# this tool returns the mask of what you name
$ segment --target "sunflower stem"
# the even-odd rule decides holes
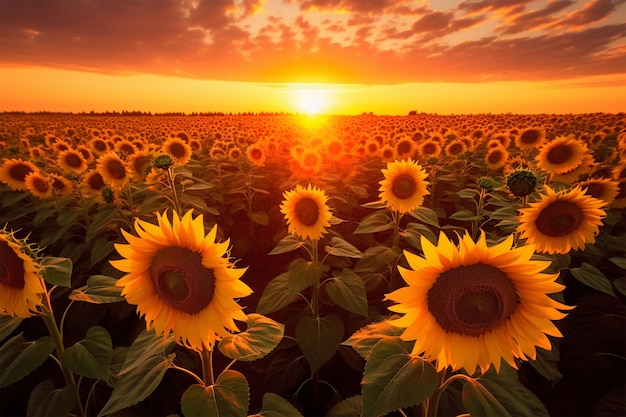
[[[64,353],[64,348],[62,336],[53,314],[51,306],[48,292],[46,292],[44,297],[43,312],[41,316],[55,344],[56,358],[61,367],[66,385],[70,386],[72,385],[76,387],[77,392],[77,396],[74,408],[77,416],[81,417],[85,417],[85,412],[82,405],[73,373],[62,363],[61,359]]]
[[[424,410],[424,417],[437,417],[438,413],[438,409],[441,397],[443,393],[450,383],[458,379],[461,379],[467,381],[472,380],[472,378],[466,375],[461,373],[452,375],[446,379],[446,368],[438,373],[438,377],[439,381],[438,386],[433,395],[427,400],[425,409]]]
[[[175,176],[171,167],[168,167],[167,172],[167,174],[168,184],[172,192],[174,207],[178,215],[182,215],[182,208],[181,208],[179,199],[177,193],[174,180]]]
[[[213,349],[208,349],[204,345],[201,354],[201,358],[203,369],[203,379],[205,386],[209,386],[214,385],[213,363],[212,362]]]
[[[392,249],[399,248],[400,226],[400,221],[403,214],[398,211],[394,211],[392,214],[394,225],[393,234]],[[389,287],[389,291],[394,291],[396,284],[396,274],[398,259],[397,257],[390,272]]]
[[[311,302],[313,317],[315,318],[319,318],[319,297],[320,277],[316,275],[316,280],[311,289],[312,291],[312,297]],[[319,256],[318,251],[318,240],[311,240],[311,253],[312,261],[315,265],[318,261]]]

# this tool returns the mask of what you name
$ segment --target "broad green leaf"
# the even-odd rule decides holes
[[[52,257],[44,257],[41,262],[42,268],[41,272],[45,281],[50,284],[66,287],[71,287],[72,260],[68,258]]]
[[[615,295],[612,284],[601,271],[589,263],[583,262],[580,268],[571,268],[570,271],[575,278],[582,283],[592,288],[614,297]]]
[[[386,206],[384,202],[382,201],[373,201],[375,202],[370,202],[362,204],[361,206],[365,208],[376,209],[384,209]]]
[[[113,390],[109,399],[97,416],[103,416],[111,414],[129,407],[136,404],[146,398],[157,388],[164,376],[166,371],[173,363],[175,355],[171,354],[166,357],[162,355],[156,355],[145,358],[128,372],[124,373],[120,372],[119,378]]]
[[[93,275],[87,279],[87,285],[73,291],[69,296],[69,299],[97,304],[120,302],[125,300],[121,293],[123,288],[116,286],[117,279],[108,276],[100,275]]]
[[[386,210],[382,210],[373,213],[364,217],[360,222],[356,229],[354,230],[353,234],[364,234],[384,231],[389,230],[393,228],[392,220]]]
[[[64,351],[62,358],[62,363],[75,373],[90,378],[107,380],[112,358],[112,341],[108,331],[104,328],[99,326],[94,326],[89,328],[84,339],[78,342]]]
[[[285,253],[290,252],[299,248],[303,246],[304,242],[298,237],[292,234],[289,234],[280,241],[278,243],[274,249],[268,255],[273,255]]]
[[[372,350],[378,342],[384,339],[389,339],[393,337],[400,336],[406,329],[397,327],[391,325],[388,320],[384,320],[366,325],[356,332],[348,339],[341,344],[350,346],[358,352],[364,359],[369,360]]]
[[[114,242],[107,240],[105,237],[95,240],[91,249],[90,260],[90,266],[93,266],[104,259],[109,257],[115,250],[114,246]]]
[[[460,210],[448,216],[450,220],[451,219],[462,221],[476,221],[481,219],[483,217],[479,216],[476,216],[475,214],[468,210]]]
[[[45,380],[37,385],[33,390],[29,398],[26,415],[28,417],[66,416],[70,414],[78,398],[78,393],[76,385],[66,385],[60,389],[55,389],[52,380]]]
[[[308,262],[301,258],[298,258],[290,264],[287,272],[288,274],[287,280],[289,289],[290,295],[294,295],[318,282],[322,272],[322,264],[319,262]]]
[[[338,315],[332,313],[322,317],[314,317],[307,315],[302,317],[296,326],[295,335],[299,345],[307,360],[311,369],[311,373],[314,373],[335,354],[343,339],[344,327],[343,322]]]
[[[302,417],[302,414],[290,403],[279,395],[269,392],[264,394],[262,401],[262,408],[260,412],[248,417]]]
[[[44,336],[34,342],[26,340],[21,333],[6,341],[0,348],[0,389],[10,385],[28,375],[43,363],[54,350],[54,340],[49,336]]]
[[[373,417],[383,415],[392,411],[415,405],[421,403],[433,393],[437,387],[437,371],[431,364],[420,357],[411,355],[407,350],[404,342],[398,336],[381,340],[374,348],[366,365],[362,382],[363,408],[362,417]]]
[[[539,347],[536,350],[537,354],[535,360],[529,360],[529,364],[546,379],[554,384],[564,377],[560,372],[558,366],[559,359],[558,346],[558,339],[556,340],[551,340],[552,344],[552,350],[549,351]]]
[[[20,325],[23,320],[23,318],[4,315],[0,315],[0,342],[6,338]]]
[[[609,258],[610,261],[622,269],[625,269],[626,271],[626,257],[622,257],[624,256],[620,257],[613,257]]]
[[[332,301],[348,311],[367,317],[368,315],[368,307],[366,289],[362,279],[356,274],[352,270],[344,268],[341,273],[325,281],[325,289]]]
[[[430,208],[424,206],[420,206],[415,210],[408,213],[413,217],[419,220],[425,224],[439,228],[439,220],[438,216],[436,212]]]
[[[170,334],[161,336],[157,336],[153,328],[149,331],[145,330],[140,333],[128,349],[122,368],[118,374],[119,377],[127,373],[135,371],[135,368],[142,366],[142,363],[151,358],[156,357],[162,358],[165,354],[174,343],[174,337]]]
[[[340,238],[335,236],[331,240],[329,245],[325,246],[325,249],[328,254],[336,256],[343,256],[353,258],[362,258],[362,252],[352,245],[346,241]]]
[[[494,369],[490,369],[487,373],[481,376],[478,380],[482,385],[499,403],[511,416],[530,417],[549,417],[548,412],[542,402],[527,388],[519,381],[517,371],[507,364],[503,364],[498,374]]]
[[[250,211],[247,214],[250,220],[254,222],[255,223],[265,226],[267,226],[269,222],[269,217],[267,212],[259,211],[254,212]]]
[[[357,395],[348,398],[338,403],[330,409],[326,416],[327,417],[352,417],[361,415],[363,400],[361,395]]]
[[[279,323],[260,314],[253,313],[248,315],[247,330],[243,332],[224,337],[218,344],[219,350],[226,356],[232,359],[243,361],[253,361],[264,357],[274,350],[281,340],[284,333],[284,325]]]
[[[285,272],[277,276],[268,283],[265,287],[257,306],[257,312],[261,314],[268,314],[276,311],[292,303],[298,296],[291,294],[288,283],[289,273]]]
[[[492,417],[511,417],[511,415],[502,405],[482,384],[475,380],[469,379],[463,386],[462,394],[463,404],[471,416]]]
[[[233,370],[227,370],[218,377],[215,384],[207,387],[197,384],[190,386],[183,395],[181,401],[181,406],[183,414],[187,417],[219,417],[223,416],[234,417],[246,417],[248,408],[249,396],[249,389],[248,384],[243,374]]]

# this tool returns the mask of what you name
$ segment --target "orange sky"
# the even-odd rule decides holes
[[[626,111],[626,1],[522,0],[411,1],[407,0],[138,0],[126,2],[95,0],[64,0],[56,3],[31,0],[0,0],[0,111],[119,111],[124,110],[200,112],[286,111],[343,114],[405,114],[410,110],[438,113],[573,113]]]

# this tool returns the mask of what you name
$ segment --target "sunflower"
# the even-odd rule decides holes
[[[129,181],[129,171],[125,164],[115,152],[109,152],[99,157],[97,165],[97,169],[105,183],[114,188],[120,188],[126,185]]]
[[[145,178],[146,174],[149,172],[151,164],[154,158],[151,152],[145,151],[137,151],[132,155],[128,157],[128,166],[130,169],[132,176],[138,178]]]
[[[27,189],[32,195],[40,199],[46,199],[52,196],[53,184],[53,179],[46,176],[41,173],[36,171],[37,172],[32,172],[27,175],[24,182]]]
[[[379,155],[381,150],[381,147],[378,141],[372,139],[365,142],[363,150],[365,155],[371,157],[375,157]],[[397,158],[397,148],[398,147],[394,148],[396,156]]]
[[[578,185],[583,189],[585,194],[598,199],[605,201],[607,205],[610,205],[615,199],[619,193],[619,183],[616,181],[609,178],[593,178],[580,182]]]
[[[258,167],[263,167],[265,164],[266,154],[262,145],[257,143],[251,145],[246,148],[246,155],[249,161],[254,165]]]
[[[384,178],[380,183],[379,196],[388,209],[402,213],[413,211],[422,205],[425,195],[431,194],[426,188],[429,182],[425,181],[427,175],[420,165],[410,159],[400,161],[395,161],[387,164],[387,168],[382,170]]]
[[[171,137],[163,143],[162,147],[162,151],[172,156],[176,160],[178,164],[183,165],[187,164],[190,160],[192,155],[192,151],[190,146],[187,142],[182,139],[178,137]]]
[[[459,155],[467,150],[467,146],[463,140],[459,139],[455,139],[446,145],[445,150],[446,154],[450,156],[455,156]]]
[[[438,156],[441,152],[441,145],[439,141],[429,138],[418,145],[418,152],[421,157],[425,158]]]
[[[180,218],[174,211],[171,223],[166,212],[157,215],[158,226],[138,219],[134,222],[138,237],[121,230],[128,244],[115,244],[115,248],[124,259],[111,261],[112,266],[128,274],[117,280],[117,285],[123,288],[122,293],[130,304],[136,305],[140,315],[144,316],[148,330],[153,327],[158,335],[172,332],[179,344],[196,350],[212,349],[216,341],[238,330],[234,320],[247,321],[246,315],[234,299],[250,295],[253,291],[239,279],[248,268],[236,269],[229,259],[229,240],[221,243],[216,242],[217,228],[216,224],[206,236],[202,213],[193,219],[191,209]]]
[[[57,164],[64,172],[71,173],[81,173],[87,170],[88,164],[81,152],[72,149],[68,149],[59,153],[57,159]]]
[[[107,152],[109,149],[109,145],[107,141],[99,137],[93,137],[89,142],[89,146],[93,153],[97,154],[101,154]]]
[[[241,148],[235,146],[228,151],[228,160],[232,163],[234,163],[238,162],[242,155],[242,153]]]
[[[98,198],[101,194],[102,190],[106,185],[102,176],[97,170],[93,170],[86,173],[83,178],[81,182],[80,189],[84,195],[90,197],[94,197]]]
[[[397,159],[397,155],[396,152],[395,147],[389,144],[384,144],[380,149],[380,155],[381,161],[386,163],[391,162],[392,162]]]
[[[41,267],[37,260],[37,250],[27,244],[25,240],[21,240],[15,237],[13,232],[7,230],[6,226],[0,230],[0,314],[25,318],[32,316],[38,307],[42,305],[42,295],[46,290],[40,277],[39,272]]]
[[[35,172],[38,170],[31,162],[13,158],[4,161],[3,165],[0,168],[0,181],[8,185],[13,191],[26,191],[25,179],[28,174]]]
[[[345,155],[345,151],[343,143],[339,139],[333,138],[324,143],[325,157],[332,161],[338,161],[342,159]]]
[[[115,143],[114,150],[115,150],[126,156],[131,155],[132,155],[139,150],[138,149],[136,145],[131,141],[127,139],[123,139]]]
[[[401,275],[408,285],[386,295],[387,299],[398,303],[388,308],[405,316],[390,320],[390,324],[405,329],[400,338],[415,341],[412,353],[428,360],[436,360],[438,371],[451,367],[453,371],[463,368],[471,375],[478,366],[483,373],[493,365],[498,373],[502,359],[517,369],[515,358],[526,360],[536,358],[536,346],[550,350],[552,345],[546,335],[558,337],[562,336],[551,320],[561,319],[566,315],[559,311],[573,308],[556,301],[547,295],[561,291],[565,287],[555,281],[559,274],[540,273],[551,264],[547,261],[530,260],[535,251],[532,244],[512,249],[513,234],[497,245],[487,246],[484,231],[476,243],[466,233],[456,247],[441,231],[437,247],[422,236],[423,257],[404,251],[410,269],[398,267]]]
[[[298,236],[303,239],[309,238],[313,240],[317,240],[321,238],[326,231],[325,227],[330,227],[329,221],[332,216],[329,208],[326,203],[328,198],[323,191],[310,185],[306,188],[298,184],[294,190],[284,192],[283,196],[284,200],[280,207],[281,213],[283,213],[287,222],[289,232]]]
[[[560,174],[554,174],[549,178],[553,182],[561,182],[567,184],[571,184],[578,180],[581,176],[589,174],[592,170],[594,162],[593,157],[589,154],[584,154],[583,159],[579,165],[573,169],[567,172]]]
[[[405,138],[398,139],[395,146],[396,150],[397,158],[400,159],[411,159],[414,157],[417,150],[417,144],[412,138],[408,137],[403,137]]]
[[[320,153],[315,149],[305,149],[302,153],[300,157],[297,162],[301,169],[315,173],[319,172],[322,166],[322,159]]]
[[[519,135],[515,139],[515,145],[520,149],[529,149],[538,148],[542,145],[545,140],[546,136],[546,132],[545,128],[541,127],[530,127],[521,131]]]
[[[578,167],[583,162],[583,158],[588,151],[585,144],[571,136],[561,136],[542,146],[539,153],[536,157],[537,162],[537,166],[547,173],[552,174],[564,174]]]
[[[52,179],[52,187],[55,192],[60,195],[65,195],[70,194],[73,190],[73,183],[69,179],[57,174],[51,173],[47,176]]]
[[[520,209],[519,222],[517,231],[521,233],[521,238],[526,239],[528,243],[536,246],[537,251],[551,254],[556,253],[567,253],[572,249],[576,250],[583,249],[586,243],[595,243],[595,237],[599,232],[599,228],[602,224],[602,219],[606,214],[602,208],[606,203],[600,200],[584,194],[584,190],[578,186],[566,192],[556,192],[546,185],[544,194],[539,202],[530,203],[530,207]]]
[[[505,166],[507,160],[509,155],[508,151],[500,145],[490,149],[485,157],[485,162],[488,168],[492,170],[497,170]]]

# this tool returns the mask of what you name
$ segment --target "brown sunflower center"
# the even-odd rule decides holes
[[[121,179],[125,178],[127,174],[126,169],[122,162],[116,159],[111,159],[106,166],[107,173],[116,179]]]
[[[81,156],[79,154],[73,153],[68,153],[65,158],[65,162],[69,167],[76,168],[80,168],[82,165],[83,160]]]
[[[552,164],[558,165],[568,161],[572,155],[572,150],[570,146],[564,145],[559,145],[550,150],[547,155],[547,160]]]
[[[519,302],[519,298],[516,292],[514,284],[506,274],[497,268],[486,264],[479,263],[474,265],[462,266],[448,270],[441,274],[428,292],[427,297],[429,310],[439,324],[446,332],[472,336],[478,336],[487,332],[496,327],[509,318]]]
[[[463,147],[461,144],[457,143],[453,144],[448,148],[448,153],[451,155],[455,155],[459,154],[463,151]]]
[[[297,217],[298,221],[306,226],[311,226],[315,225],[319,217],[319,208],[317,203],[313,199],[309,198],[304,198],[297,202],[295,209],[296,219]]]
[[[495,164],[503,160],[504,155],[501,151],[497,150],[496,150],[489,152],[488,159],[489,163]]]
[[[23,289],[25,284],[24,279],[24,262],[5,241],[0,241],[0,283],[17,289]]]
[[[435,153],[437,149],[436,145],[432,143],[428,143],[424,145],[422,149],[423,153],[427,155],[430,155]]]
[[[95,190],[99,190],[103,188],[105,185],[104,181],[102,177],[99,173],[95,173],[88,179],[88,183],[91,189]]]
[[[532,144],[538,141],[540,137],[539,131],[535,130],[529,130],[524,132],[520,135],[520,142],[526,144]]]
[[[554,237],[565,236],[578,228],[582,221],[584,213],[578,205],[572,202],[560,200],[556,201],[542,209],[535,222],[538,231],[546,235]]]
[[[212,269],[203,266],[201,255],[186,248],[180,247],[166,247],[156,252],[149,271],[155,288],[161,298],[173,307],[190,314],[196,314],[209,305],[214,295],[215,277]]]
[[[19,163],[10,167],[9,172],[10,177],[16,180],[20,181],[24,181],[25,177],[30,173],[34,171],[27,165],[25,164],[19,164]]]
[[[406,199],[411,197],[414,195],[417,188],[417,185],[414,177],[408,174],[401,174],[396,177],[393,182],[392,187],[392,191],[393,195],[399,199]]]
[[[586,185],[585,184],[586,190],[585,194],[595,198],[602,199],[600,198],[604,195],[605,189],[605,188],[602,183],[590,183]]]
[[[180,143],[171,143],[169,147],[169,153],[176,158],[184,158],[186,154],[186,149],[184,145]]]
[[[263,154],[261,150],[257,149],[253,149],[250,153],[250,157],[255,160],[258,160],[262,158]]]
[[[411,143],[408,141],[403,141],[399,143],[397,148],[397,152],[401,154],[408,154],[412,149]]]
[[[50,188],[50,184],[42,178],[37,177],[33,182],[33,186],[35,190],[39,192],[46,193]]]

